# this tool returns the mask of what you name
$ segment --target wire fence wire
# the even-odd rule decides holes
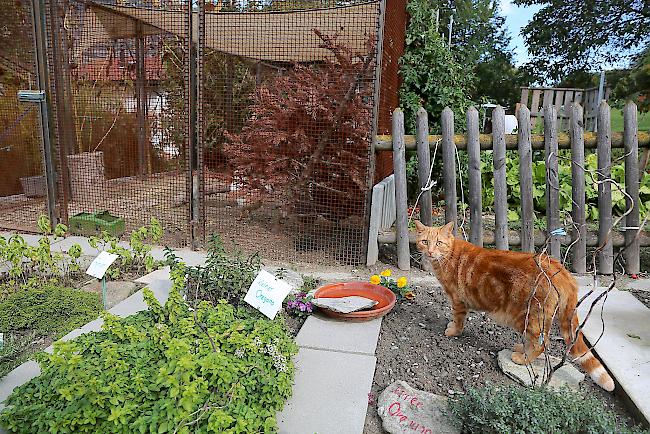
[[[227,242],[270,259],[314,262],[361,263],[366,249],[368,192],[374,177],[372,138],[390,116],[388,108],[397,104],[397,64],[405,28],[404,1],[389,2],[388,10],[381,1],[302,0],[173,2],[166,0],[46,0],[47,24],[48,66],[56,174],[56,208],[63,223],[81,215],[106,211],[125,222],[126,234],[156,217],[165,228],[164,244],[201,246],[215,232]],[[43,180],[43,156],[39,149],[37,116],[16,106],[15,92],[30,85],[23,77],[12,89],[3,88],[0,115],[8,128],[0,129],[0,152],[13,152],[11,159],[0,159],[0,173],[11,172],[12,179],[0,179],[0,206],[12,207],[0,224],[5,229],[17,222],[32,227],[40,214],[45,214],[43,199],[28,193],[22,178]],[[25,46],[32,47],[31,21],[23,20],[19,30]],[[7,3],[8,10],[28,15],[29,2]],[[386,87],[379,91],[378,64],[385,56]],[[17,47],[2,49],[0,59],[30,52]],[[31,73],[34,67],[25,60],[13,62]],[[383,38],[383,18],[392,24]]]

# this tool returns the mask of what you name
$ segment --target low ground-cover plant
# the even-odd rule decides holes
[[[15,292],[0,302],[0,333],[3,333],[8,344],[6,349],[0,350],[0,378],[7,373],[34,352],[44,347],[44,343],[57,339],[69,332],[97,318],[102,308],[101,300],[97,294],[58,286],[48,285]]]
[[[68,342],[57,342],[53,355],[43,354],[40,360],[42,374],[16,390],[7,400],[8,407],[0,414],[0,424],[11,432],[30,433],[37,432],[186,433],[227,432],[234,433],[273,432],[277,429],[275,415],[290,395],[294,369],[290,357],[297,352],[297,347],[289,336],[281,318],[271,321],[252,311],[237,308],[223,301],[214,306],[204,301],[191,306],[183,298],[176,283],[164,307],[160,305],[149,290],[145,288],[145,298],[150,310],[122,319],[104,312],[104,324],[101,332],[87,334]]]
[[[525,388],[518,386],[499,386],[490,385],[480,389],[470,389],[460,398],[449,401],[449,411],[457,420],[462,432],[473,433],[502,433],[506,434],[523,433],[538,434],[555,433],[628,433],[643,432],[642,430],[628,427],[618,422],[615,414],[610,411],[596,398],[585,396],[569,390],[554,391],[547,388]]]
[[[389,289],[395,293],[398,300],[406,299],[411,300],[415,298],[415,294],[408,284],[407,278],[403,276],[397,279],[392,278],[392,271],[389,269],[385,269],[378,275],[371,276],[370,283],[383,286]]]

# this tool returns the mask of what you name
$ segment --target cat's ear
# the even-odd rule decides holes
[[[448,223],[441,227],[440,231],[441,235],[448,237],[454,236],[453,235],[454,222],[453,221]]]
[[[417,231],[419,232],[423,232],[425,231],[427,227],[418,220],[416,220],[414,221]]]

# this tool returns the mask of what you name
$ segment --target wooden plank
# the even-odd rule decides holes
[[[533,91],[532,102],[530,107],[531,115],[535,115],[535,116],[539,114],[539,106],[541,91],[537,89]]]
[[[559,211],[559,191],[558,160],[558,147],[557,134],[556,113],[552,113],[545,117],[545,124],[544,128],[546,149],[545,150],[546,172],[546,207],[547,229],[548,235],[550,239],[549,254],[554,257],[560,259],[560,236],[551,234],[555,229],[561,229]],[[549,112],[555,112],[555,107],[548,107]]]
[[[430,150],[428,140],[429,133],[428,116],[427,111],[420,107],[417,113],[417,120],[416,124],[417,132],[418,175],[420,188],[426,188],[429,182],[429,178],[431,167]],[[431,189],[425,191],[421,191],[421,196],[419,201],[420,205],[420,221],[427,226],[432,226],[432,200]]]
[[[521,228],[522,251],[527,252],[534,252],[534,241],[533,237],[534,231],[533,184],[532,171],[532,150],[530,140],[530,110],[525,106],[521,106],[518,113],[518,137],[520,162],[519,169],[520,180]],[[545,112],[545,122],[550,113]]]
[[[572,105],[572,112],[570,125],[572,165],[572,200],[573,204],[572,213],[572,218],[574,226],[572,233],[572,267],[574,272],[579,273],[586,273],[586,241],[587,233],[586,229],[585,184],[584,161],[585,163],[583,140],[584,142],[583,117],[583,111],[582,106],[575,101]]]
[[[493,139],[494,189],[495,229],[495,243],[497,249],[508,250],[508,231],[506,167],[505,126],[505,111],[501,106],[497,106],[493,111],[492,115],[493,127]]]
[[[565,131],[568,127],[569,120],[571,111],[571,105],[573,100],[574,92],[572,91],[566,91],[564,95],[564,99],[561,111],[558,111],[558,116],[560,119],[558,129],[558,131]]]
[[[483,246],[482,206],[482,188],[481,165],[479,134],[479,115],[477,110],[472,105],[467,112],[467,148],[469,164],[468,172],[469,184],[470,229],[470,242],[478,246]]]
[[[575,94],[575,96],[572,102],[582,104],[583,92],[581,91],[576,91]],[[584,109],[583,111],[583,117],[584,115]]]
[[[367,253],[367,266],[372,266],[378,261],[378,243],[377,239],[379,232],[384,201],[384,184],[380,183],[373,187],[372,192],[369,228],[369,233]]]
[[[631,212],[626,217],[625,243],[627,247],[625,251],[625,271],[629,274],[638,274],[640,270],[640,247],[637,227],[639,226],[639,174],[638,143],[637,132],[638,128],[637,107],[631,100],[625,105],[623,113],[624,117],[625,167],[625,189],[632,199],[626,198],[626,208],[633,207]]]
[[[392,137],[389,135],[378,135],[375,151],[392,151]],[[586,149],[595,149],[597,146],[597,134],[588,132],[583,135],[583,144]],[[544,150],[544,134],[535,134],[531,136],[532,149],[536,150]],[[492,134],[479,134],[480,145],[482,150],[492,150]],[[571,149],[570,134],[560,132],[558,136],[559,149]],[[638,131],[638,138],[639,146],[645,148],[650,148],[650,132],[646,131]],[[463,150],[467,149],[467,138],[465,134],[456,134],[454,137],[454,142],[458,150]],[[505,136],[507,150],[518,150],[517,134],[509,134]],[[623,137],[623,133],[613,132],[611,136],[612,144],[612,148],[624,148]],[[416,136],[412,135],[407,135],[404,137],[406,150],[416,150]],[[443,138],[439,135],[429,135],[429,147],[433,148],[438,140]]]
[[[530,89],[526,87],[522,87],[521,90],[521,96],[520,103],[524,105],[528,105],[529,93]]]
[[[455,145],[453,140],[454,134],[454,115],[452,110],[447,106],[442,112],[441,118],[442,134],[443,179],[444,192],[445,196],[445,223],[454,222],[454,235],[457,235],[457,203]]]
[[[395,181],[395,200],[397,213],[396,214],[397,245],[398,267],[402,270],[410,270],[410,255],[408,237],[408,215],[406,169],[406,162],[404,142],[404,113],[398,108],[393,111],[392,125],[393,145],[393,157]]]
[[[562,106],[564,101],[564,96],[565,92],[563,91],[556,91],[555,98],[555,110],[556,116],[560,116],[562,110]]]
[[[392,174],[385,178],[381,183],[384,187],[384,193],[382,212],[382,216],[380,228],[390,228],[395,222],[396,218],[395,195],[395,178],[394,174]]]
[[[541,109],[541,113],[543,117],[544,114],[544,109],[549,106],[553,104],[554,95],[555,91],[553,90],[545,90],[544,92],[543,103]]]
[[[612,232],[612,201],[611,192],[612,184],[609,182],[603,182],[611,177],[611,127],[610,108],[604,100],[599,106],[598,115],[598,147],[597,151],[598,159],[598,198],[599,220],[598,237],[600,249],[598,253],[598,269],[599,273],[608,275],[613,273],[613,247],[611,238]]]

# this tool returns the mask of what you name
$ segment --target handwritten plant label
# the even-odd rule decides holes
[[[118,255],[109,253],[105,251],[102,251],[89,266],[85,273],[98,279],[102,279],[107,270],[118,257]]]
[[[280,309],[283,301],[287,296],[291,290],[291,286],[285,282],[277,279],[272,274],[262,269],[251,285],[244,299],[244,301],[251,305],[272,320]]]

